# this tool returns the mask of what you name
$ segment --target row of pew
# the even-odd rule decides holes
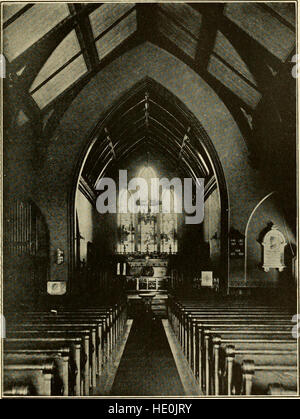
[[[292,313],[282,307],[250,306],[241,302],[213,304],[209,301],[202,301],[198,299],[180,299],[170,296],[168,300],[168,318],[171,325],[198,385],[200,394],[217,396],[270,395],[297,395],[297,340],[292,335]]]
[[[6,313],[6,339],[4,339],[4,396],[89,396],[96,387],[97,379],[104,372],[106,367],[115,354],[116,349],[123,335],[127,318],[127,302],[120,302],[116,305],[72,310],[58,310],[36,312]]]

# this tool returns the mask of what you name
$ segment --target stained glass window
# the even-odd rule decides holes
[[[135,249],[135,224],[134,220],[136,215],[129,212],[123,212],[125,208],[119,207],[118,220],[118,236],[117,253],[133,253]],[[124,203],[124,199],[128,200],[128,191],[124,190],[120,192],[121,198],[119,202]]]
[[[174,193],[171,188],[170,193],[162,196],[162,191],[155,190],[155,187],[151,189],[151,179],[158,179],[155,171],[150,167],[145,167],[140,172],[138,176],[146,180],[148,187],[148,202],[141,203],[141,209],[138,214],[134,214],[126,210],[122,206],[127,204],[131,194],[125,190],[120,192],[118,219],[118,238],[117,253],[139,253],[143,254],[150,253],[177,253],[178,249],[177,238],[177,215],[174,211],[175,203]],[[162,199],[170,199],[170,213],[163,213],[162,208]],[[159,195],[159,200],[153,200]]]

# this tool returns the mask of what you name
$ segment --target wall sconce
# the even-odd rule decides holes
[[[64,251],[58,248],[56,251],[56,264],[59,265],[63,263],[64,261]]]

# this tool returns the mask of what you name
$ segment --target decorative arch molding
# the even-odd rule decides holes
[[[229,220],[229,200],[226,182],[221,162],[212,141],[200,122],[182,101],[161,84],[148,76],[134,85],[132,88],[115,101],[111,107],[106,112],[97,122],[82,150],[81,154],[76,166],[73,185],[69,201],[70,225],[70,234],[69,238],[70,246],[70,265],[71,277],[74,270],[74,239],[75,217],[75,198],[77,187],[82,187],[83,181],[81,175],[89,154],[91,152],[101,130],[105,130],[108,121],[113,119],[121,105],[141,89],[152,90],[159,92],[166,100],[171,102],[185,117],[188,126],[192,128],[196,135],[199,142],[199,147],[206,156],[209,161],[213,171],[209,184],[210,186],[205,195],[206,199],[217,187],[219,192],[221,207],[221,254],[220,263],[221,269],[220,274],[223,281],[224,288],[226,288],[228,279],[228,242]],[[105,169],[113,160],[112,157],[107,164],[104,162],[100,172],[102,176]]]
[[[244,285],[252,284],[259,280],[262,283],[266,281],[269,282],[276,280],[278,273],[273,270],[266,275],[262,261],[264,254],[264,240],[272,230],[272,226],[280,231],[280,235],[286,245],[284,253],[287,263],[287,269],[286,278],[290,277],[292,273],[291,262],[294,261],[297,253],[296,249],[297,241],[296,237],[291,228],[288,226],[284,209],[284,203],[282,198],[282,194],[278,191],[274,190],[260,199],[252,209],[244,231],[245,240],[244,273],[242,281]]]
[[[93,77],[74,99],[62,117],[59,124],[48,143],[48,157],[43,166],[37,170],[36,200],[45,211],[50,228],[52,250],[58,246],[68,249],[68,263],[58,271],[55,266],[51,266],[51,275],[70,279],[72,274],[72,262],[70,256],[74,249],[69,247],[73,233],[71,220],[73,213],[71,204],[83,164],[87,154],[94,141],[92,135],[99,120],[103,119],[123,95],[147,77],[159,84],[176,97],[203,127],[211,141],[214,148],[212,153],[218,157],[224,174],[223,181],[226,186],[227,193],[230,204],[230,224],[240,231],[244,229],[252,209],[260,197],[270,192],[260,185],[258,173],[248,163],[248,151],[241,133],[233,117],[220,98],[214,91],[199,75],[183,62],[164,50],[147,42],[131,49],[107,65]],[[58,238],[55,232],[58,224],[62,235]],[[64,159],[67,151],[69,159]],[[229,220],[229,203],[227,210]],[[60,176],[56,176],[59,169]]]

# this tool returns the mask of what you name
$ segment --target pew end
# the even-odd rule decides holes
[[[297,396],[297,392],[298,391],[285,388],[284,386],[278,383],[271,383],[273,384],[269,384],[267,394],[273,396]]]

